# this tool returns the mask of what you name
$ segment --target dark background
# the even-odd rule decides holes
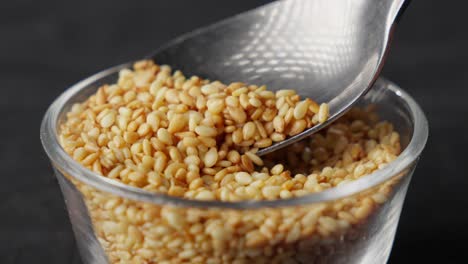
[[[177,35],[268,2],[264,0],[222,1],[90,1],[68,1],[0,0],[0,110],[1,118],[0,141],[0,263],[80,263],[71,229],[59,188],[39,141],[39,128],[41,119],[48,105],[65,89],[79,80],[107,67],[138,58]],[[468,122],[468,63],[468,40],[466,28],[466,7],[446,4],[464,1],[414,0],[408,9],[397,30],[384,74],[411,93],[426,112],[430,125],[430,137],[411,184],[401,219],[390,263],[461,263],[456,258],[466,254],[468,231],[468,187],[468,173],[461,168],[466,161]]]

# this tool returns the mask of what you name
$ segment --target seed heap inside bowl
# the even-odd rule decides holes
[[[322,191],[363,177],[393,161],[400,153],[400,137],[389,122],[379,122],[371,107],[353,109],[338,120],[318,133],[286,148],[263,157],[257,157],[256,151],[327,120],[328,104],[319,104],[310,99],[302,99],[292,90],[267,91],[266,87],[236,83],[225,85],[218,81],[212,82],[196,77],[187,78],[179,71],[172,73],[170,67],[157,65],[150,61],[136,62],[133,70],[121,70],[117,84],[103,86],[84,102],[73,105],[60,129],[60,144],[79,163],[103,176],[143,189],[191,199],[228,201],[285,199]],[[333,262],[333,257],[342,253],[345,259],[366,247],[357,243],[368,243],[365,225],[374,211],[391,196],[393,186],[399,181],[397,177],[355,195],[332,201],[280,208],[264,208],[253,210],[231,210],[176,207],[169,204],[156,204],[128,199],[104,192],[70,178],[83,195],[97,237],[110,263],[317,263]]]
[[[271,92],[264,86],[249,85],[239,82],[226,85],[218,81],[211,82],[195,76],[187,79],[179,70],[172,73],[169,66],[160,66],[150,61],[141,61],[134,64],[134,70],[121,70],[117,84],[103,86],[85,102],[73,106],[61,128],[60,141],[65,150],[83,165],[102,175],[146,190],[166,193],[170,195],[203,200],[217,200],[233,201],[245,199],[271,199],[294,196],[294,192],[287,192],[292,188],[283,188],[279,185],[263,186],[270,176],[277,175],[291,181],[295,176],[283,172],[282,165],[255,173],[255,165],[264,166],[264,160],[255,154],[259,148],[267,147],[288,137],[296,135],[315,125],[327,121],[329,106],[325,103],[319,104],[309,98],[301,100],[294,90],[287,89]],[[225,186],[231,180],[232,184]]]

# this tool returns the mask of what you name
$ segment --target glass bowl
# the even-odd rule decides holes
[[[43,146],[49,157],[63,193],[79,250],[84,263],[385,263],[389,257],[407,188],[419,157],[425,145],[428,135],[428,124],[423,112],[414,100],[404,91],[386,79],[379,79],[371,90],[359,101],[358,105],[374,105],[381,119],[390,121],[400,134],[402,152],[398,158],[383,168],[349,183],[319,192],[295,198],[279,200],[230,202],[189,200],[150,192],[123,184],[97,174],[83,167],[69,156],[60,145],[58,139],[59,126],[74,103],[83,101],[97,90],[100,85],[115,82],[120,69],[128,68],[131,64],[123,64],[96,74],[71,87],[55,100],[44,116],[40,133]]]

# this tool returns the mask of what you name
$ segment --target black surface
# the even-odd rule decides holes
[[[142,56],[171,38],[195,28],[267,2],[258,0],[228,1],[67,1],[1,0],[0,5],[0,105],[1,121],[0,138],[0,213],[0,263],[81,263],[77,251],[58,185],[52,175],[51,168],[39,142],[39,127],[41,118],[49,103],[71,84],[101,69]],[[468,174],[463,165],[466,161],[465,150],[468,146],[468,88],[468,50],[465,8],[461,6],[463,1],[453,1],[451,6],[440,0],[412,1],[399,25],[384,73],[388,77],[403,87],[415,97],[427,114],[430,124],[430,138],[410,187],[398,231],[390,263],[459,263],[456,258],[465,255],[467,247],[468,199],[466,193],[468,185]]]

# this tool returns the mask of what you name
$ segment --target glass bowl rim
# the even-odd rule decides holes
[[[413,164],[422,152],[428,137],[428,123],[423,111],[410,95],[393,83],[382,77],[376,82],[383,82],[388,89],[406,103],[409,109],[414,126],[413,134],[407,146],[395,160],[383,168],[344,185],[338,186],[322,191],[288,199],[228,202],[222,201],[209,201],[193,200],[171,196],[163,193],[154,193],[113,180],[100,175],[82,166],[69,155],[60,145],[57,137],[59,117],[63,108],[71,98],[89,85],[122,69],[130,67],[131,63],[124,63],[99,72],[77,83],[66,90],[52,103],[46,112],[42,121],[40,131],[40,136],[43,147],[54,167],[62,174],[64,173],[83,183],[105,192],[124,198],[161,205],[169,205],[185,207],[239,209],[253,209],[294,206],[307,205],[331,201],[350,196],[373,187],[395,176]]]

